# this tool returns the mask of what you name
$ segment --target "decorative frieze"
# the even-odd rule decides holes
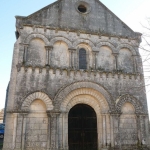
[[[82,77],[83,76],[84,76],[86,73],[88,77],[92,76],[92,72],[94,76],[99,76],[105,78],[111,78],[126,79],[128,78],[132,80],[134,79],[134,80],[138,79],[142,80],[144,78],[143,75],[144,74],[136,73],[128,73],[120,71],[122,72],[119,71],[121,70],[116,70],[111,72],[102,70],[98,70],[98,69],[96,70],[92,68],[93,69],[83,70],[71,68],[63,68],[48,66],[42,66],[44,67],[38,66],[33,67],[31,66],[25,66],[21,64],[19,64],[15,67],[17,67],[17,71],[20,72],[22,68],[23,70],[24,68],[24,73],[28,71],[28,69],[32,68],[33,73],[34,72],[36,68],[37,69],[39,70],[39,73],[42,73],[45,69],[47,73],[51,70],[53,71],[53,74],[56,74],[56,70],[61,73],[59,74],[62,75],[67,72],[68,77],[70,74],[70,72],[73,72],[75,76],[76,75],[78,71]]]

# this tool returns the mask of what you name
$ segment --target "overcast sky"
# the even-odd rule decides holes
[[[17,15],[21,16],[25,16],[29,15],[38,10],[54,2],[54,0],[11,0],[7,1],[5,0],[1,0],[0,9],[0,62],[0,96],[1,94],[0,101],[0,109],[4,107],[6,90],[10,77],[11,65],[13,49],[13,46],[16,40],[15,37],[15,16]],[[140,24],[146,24],[145,19],[147,18],[145,17],[150,17],[150,10],[149,8],[150,4],[150,0],[101,0],[101,2],[115,14],[125,23],[131,28],[135,31],[143,33],[143,28]],[[150,92],[148,92],[148,99],[150,99]],[[147,76],[150,76],[150,73],[147,73]],[[150,102],[149,104],[149,111],[150,109]]]

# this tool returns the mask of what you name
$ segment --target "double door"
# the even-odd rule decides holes
[[[90,106],[83,104],[79,104],[75,106],[70,110],[68,120],[68,134],[69,150],[97,150],[97,123],[96,114],[94,110]]]

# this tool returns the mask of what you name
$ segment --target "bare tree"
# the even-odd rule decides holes
[[[143,26],[143,24],[141,24],[143,28],[144,33],[143,31],[142,35],[143,33],[142,38],[142,42],[140,46],[140,52],[142,57],[143,63],[144,74],[146,87],[147,93],[150,93],[150,18],[146,18],[146,22]]]

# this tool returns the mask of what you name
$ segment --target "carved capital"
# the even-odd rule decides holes
[[[60,115],[62,113],[59,111],[47,111],[47,115],[52,118],[54,118]]]
[[[48,50],[52,50],[53,48],[53,46],[45,46],[45,49]]]
[[[76,51],[76,49],[74,48],[68,48],[69,51],[72,52]]]
[[[111,53],[116,57],[120,54],[117,53]]]
[[[99,52],[100,51],[92,51],[93,55],[96,56]]]

